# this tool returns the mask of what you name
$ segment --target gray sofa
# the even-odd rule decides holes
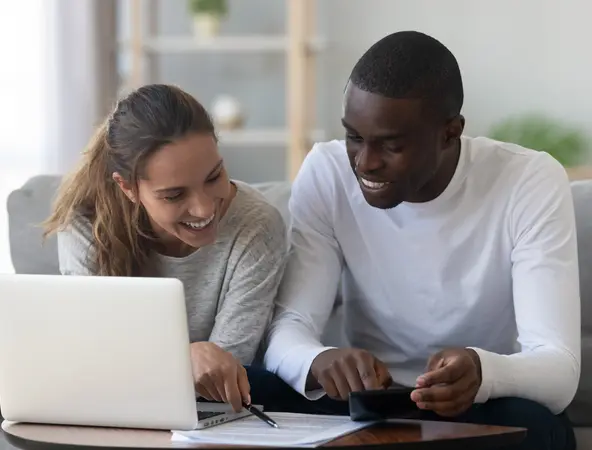
[[[60,181],[57,176],[39,176],[31,179],[21,188],[11,193],[8,199],[9,235],[12,260],[16,273],[58,274],[57,251],[54,237],[41,247],[41,230],[37,224],[46,218],[50,210],[51,200]],[[577,218],[581,289],[582,311],[582,372],[579,390],[568,412],[577,429],[578,449],[592,450],[592,206],[592,180],[574,181],[572,187]],[[286,183],[265,183],[256,185],[272,204],[278,208],[286,220],[288,220],[288,201],[290,194],[290,185]],[[327,344],[338,344],[342,339],[339,308],[337,308],[326,331],[324,339]]]

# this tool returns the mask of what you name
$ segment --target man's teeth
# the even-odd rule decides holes
[[[212,215],[210,218],[201,220],[200,221],[190,222],[181,222],[185,225],[190,227],[194,229],[199,229],[204,228],[209,225],[212,220],[213,220],[215,215]]]
[[[358,179],[360,179],[363,185],[371,189],[379,189],[387,185],[387,183],[385,182],[372,182],[361,177]]]

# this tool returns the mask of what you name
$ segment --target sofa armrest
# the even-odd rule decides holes
[[[8,197],[7,204],[10,251],[12,262],[16,273],[35,274],[59,274],[56,236],[51,236],[44,244],[42,238],[43,230],[40,224],[49,216],[53,198],[61,180],[59,176],[42,175],[31,178],[19,189],[14,190]]]

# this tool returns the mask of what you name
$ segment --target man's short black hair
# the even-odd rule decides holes
[[[441,42],[425,34],[414,31],[403,31],[391,34],[383,38],[370,47],[358,61],[350,76],[350,81],[359,89],[391,98],[421,98],[429,101],[428,108],[433,109],[449,118],[459,115],[463,102],[463,90],[462,79],[456,58]]]

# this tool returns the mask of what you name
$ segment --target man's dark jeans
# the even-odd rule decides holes
[[[521,445],[512,448],[523,450],[576,450],[574,433],[566,414],[554,415],[546,408],[532,401],[516,398],[501,398],[492,400],[484,404],[476,405],[460,416],[453,419],[449,418],[442,418],[429,411],[422,411],[420,418],[426,420],[439,420],[492,425],[522,427],[528,430],[527,436]],[[251,391],[252,403],[257,404],[262,404],[266,411],[278,411],[317,414],[334,414],[349,415],[348,403],[332,400],[326,397],[316,401],[309,401],[295,391],[277,376],[258,367],[252,366],[247,368]]]

